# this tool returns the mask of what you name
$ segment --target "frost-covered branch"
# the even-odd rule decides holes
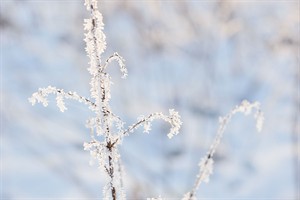
[[[260,103],[258,102],[250,103],[246,100],[244,100],[241,104],[237,106],[229,112],[230,113],[223,117],[219,117],[219,126],[216,137],[215,138],[206,156],[200,160],[199,167],[199,172],[193,187],[192,190],[184,195],[183,200],[194,200],[195,198],[196,192],[202,182],[208,182],[209,180],[209,176],[212,174],[213,170],[213,162],[214,164],[213,157],[215,152],[219,144],[227,126],[233,116],[237,113],[242,113],[246,115],[252,114],[252,110],[256,110],[254,117],[256,120],[256,127],[259,133],[262,129],[262,128],[264,120],[264,116],[260,108]]]
[[[122,74],[122,78],[126,78],[128,76],[128,72],[126,67],[125,66],[125,59],[122,57],[116,52],[114,54],[107,58],[107,61],[106,59],[105,63],[101,69],[104,71],[105,71],[107,67],[113,60],[117,61],[119,66],[120,66],[120,70]]]
[[[169,123],[171,126],[170,132],[169,132],[167,136],[171,139],[174,135],[177,135],[182,124],[180,117],[180,115],[174,109],[170,109],[169,111],[169,115],[164,115],[163,113],[159,112],[153,113],[147,116],[148,117],[141,116],[138,118],[138,122],[128,127],[123,133],[124,135],[128,135],[128,134],[133,132],[134,130],[143,125],[144,127],[144,132],[148,134],[151,129],[151,122],[156,119],[160,119],[165,121]]]
[[[58,89],[55,87],[49,86],[46,88],[39,88],[39,90],[37,92],[33,93],[31,97],[28,100],[34,105],[37,103],[35,102],[42,103],[46,108],[48,105],[48,100],[47,98],[49,94],[53,94],[56,95],[56,99],[57,105],[61,112],[63,112],[67,109],[64,102],[64,99],[72,99],[84,104],[88,105],[91,110],[95,110],[97,105],[90,100],[84,97],[79,95],[75,92],[64,92],[64,90],[62,89]]]

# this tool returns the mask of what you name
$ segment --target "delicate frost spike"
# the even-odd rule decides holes
[[[179,130],[182,124],[182,122],[180,118],[181,118],[179,114],[174,109],[170,109],[169,111],[171,127],[170,131],[167,136],[168,136],[170,140],[173,136],[178,134],[179,132]]]
[[[97,1],[95,0],[85,0],[84,4],[87,8],[87,10],[91,10],[91,18],[89,19],[85,19],[84,22],[84,30],[86,31],[84,40],[86,43],[86,47],[85,49],[90,60],[89,62],[89,66],[88,70],[95,80],[95,76],[97,76],[101,61],[101,55],[104,51],[106,48],[106,37],[102,30],[104,29],[103,17],[101,13],[97,10]],[[92,84],[92,91],[98,92],[96,85]]]
[[[263,113],[261,112],[260,107],[260,103],[258,102],[251,103],[247,100],[243,100],[241,104],[237,106],[233,109],[228,114],[223,117],[219,117],[219,127],[215,138],[207,154],[208,155],[203,158],[202,158],[199,164],[199,172],[196,178],[196,180],[192,189],[192,190],[183,197],[183,200],[192,200],[195,198],[196,192],[202,182],[208,182],[209,180],[209,176],[212,174],[213,170],[213,159],[212,159],[217,148],[225,131],[227,125],[230,121],[233,116],[237,113],[243,113],[247,115],[251,114],[253,109],[257,110],[254,116],[256,120],[256,127],[258,131],[261,131],[264,119]]]
[[[86,31],[90,31],[91,29],[92,31],[93,25],[92,19],[84,19],[84,30]],[[90,38],[89,36],[88,38]]]
[[[98,56],[102,54],[106,48],[106,37],[102,30],[104,25],[103,21],[102,20],[102,16],[98,11],[95,13],[96,23],[95,27],[96,26],[94,30],[94,36],[96,39],[96,49],[95,49]]]
[[[57,104],[57,105],[62,113],[63,112],[68,109],[65,107],[64,99],[63,101],[63,96],[60,94],[58,94],[56,98]]]
[[[46,97],[47,97],[49,93],[53,93],[53,88],[50,86],[46,87],[48,88],[39,88],[38,92],[33,93],[32,95],[33,96],[28,99],[32,104],[33,105],[35,105],[36,102],[44,104],[42,105],[46,107],[48,106],[48,101]]]

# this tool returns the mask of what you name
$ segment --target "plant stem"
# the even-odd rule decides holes
[[[111,180],[110,183],[111,189],[111,193],[113,200],[114,200],[118,199],[116,197],[116,191],[115,187],[113,183],[114,175],[114,169],[112,157],[109,154],[108,158],[109,168],[109,175]],[[107,149],[109,150],[110,154],[112,153],[112,149],[114,144],[110,143],[112,142],[110,140],[107,144]]]

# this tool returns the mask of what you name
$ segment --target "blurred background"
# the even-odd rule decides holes
[[[254,117],[238,114],[233,118],[216,153],[214,173],[209,183],[201,185],[198,194],[198,199],[269,199],[294,200],[299,199],[299,84],[299,1],[201,1],[116,0],[100,2],[99,6],[104,18],[108,47],[102,58],[106,58],[116,51],[125,58],[129,74],[126,80],[121,79],[119,69],[115,63],[108,69],[113,79],[111,107],[128,125],[134,123],[137,117],[159,111],[166,113],[170,107],[178,110],[184,123],[179,135],[169,140],[166,135],[170,126],[157,120],[150,134],[143,134],[141,128],[124,140],[121,150],[125,172],[124,178],[127,197],[133,199],[162,196],[167,198],[180,199],[182,195],[191,189],[198,171],[198,162],[210,146],[218,128],[218,117],[224,115],[244,99],[260,102],[266,118],[262,133],[256,133]],[[84,50],[83,33],[83,19],[90,17],[81,0],[1,0],[0,26],[1,30],[1,193],[2,199],[78,199],[101,198],[102,188],[106,182],[105,177],[95,166],[89,166],[90,154],[83,150],[83,142],[89,141],[89,130],[85,128],[85,120],[92,115],[85,106],[72,101],[66,101],[67,111],[62,114],[56,106],[55,99],[50,97],[49,107],[45,108],[40,104],[33,107],[27,100],[38,88],[50,85],[70,91],[75,91],[84,96],[89,97],[89,86],[88,59]]]

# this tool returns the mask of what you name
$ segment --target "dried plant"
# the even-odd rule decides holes
[[[156,119],[161,119],[169,123],[171,127],[168,137],[171,138],[178,133],[182,123],[178,112],[172,109],[169,110],[169,116],[159,112],[153,113],[145,117],[143,116],[139,117],[137,122],[125,129],[123,121],[118,116],[114,114],[110,108],[110,97],[111,99],[110,89],[112,82],[111,77],[106,71],[109,64],[114,60],[118,62],[122,74],[122,78],[126,78],[127,74],[127,70],[124,63],[124,59],[116,52],[104,61],[106,62],[101,62],[101,56],[106,48],[106,37],[103,31],[104,26],[102,14],[97,10],[97,0],[85,0],[85,5],[87,9],[91,14],[90,18],[84,20],[84,24],[86,48],[85,49],[90,60],[88,70],[91,75],[90,90],[91,99],[79,95],[75,92],[66,92],[62,89],[50,86],[46,88],[41,88],[28,99],[34,105],[36,102],[41,103],[46,107],[48,103],[47,97],[50,93],[56,95],[57,105],[62,113],[67,109],[63,99],[72,99],[87,105],[89,109],[95,113],[95,116],[87,120],[86,126],[91,130],[91,141],[84,143],[84,149],[89,151],[93,159],[97,160],[99,167],[104,170],[110,179],[108,184],[103,188],[103,198],[106,199],[112,198],[113,200],[120,199],[125,199],[125,193],[122,187],[122,182],[120,160],[120,155],[118,147],[123,141],[124,136],[127,136],[140,126],[144,126],[144,132],[149,132],[151,129],[151,122]],[[116,127],[117,131],[113,131],[113,127]]]
[[[117,115],[113,113],[110,107],[110,88],[112,83],[111,77],[106,70],[109,65],[112,61],[117,61],[123,78],[127,78],[127,70],[124,63],[126,61],[117,53],[115,53],[102,62],[100,57],[106,48],[106,37],[103,31],[104,27],[102,14],[98,11],[97,0],[85,0],[85,5],[87,9],[91,14],[90,18],[84,20],[84,24],[86,48],[85,49],[89,58],[89,66],[88,70],[91,76],[90,87],[90,98],[83,97],[74,92],[66,92],[62,89],[58,89],[55,87],[49,86],[45,88],[41,88],[28,99],[34,106],[36,102],[44,104],[45,108],[48,104],[47,98],[50,93],[56,95],[56,99],[57,105],[61,112],[67,110],[64,99],[73,99],[88,106],[89,109],[94,112],[94,116],[87,120],[86,126],[90,129],[91,141],[84,143],[84,150],[89,150],[93,159],[97,161],[99,168],[105,171],[109,179],[108,183],[103,187],[103,199],[127,199],[123,189],[121,160],[118,146],[122,144],[124,136],[127,136],[140,126],[143,126],[144,132],[148,133],[151,129],[151,122],[156,119],[160,119],[165,121],[171,125],[170,132],[166,135],[170,138],[178,134],[182,123],[179,114],[171,108],[168,115],[158,112],[145,116],[139,117],[136,123],[124,128],[125,123]],[[233,115],[239,112],[247,115],[251,113],[252,109],[256,110],[254,116],[257,121],[256,126],[259,132],[261,130],[264,118],[258,102],[250,103],[244,100],[241,105],[237,106],[228,114],[219,120],[220,125],[215,139],[206,156],[202,158],[199,164],[200,168],[194,185],[191,191],[185,194],[183,200],[191,200],[196,198],[196,192],[202,182],[208,182],[209,178],[213,170],[213,157],[223,135],[227,125],[230,121]],[[163,199],[160,195],[157,199]]]

